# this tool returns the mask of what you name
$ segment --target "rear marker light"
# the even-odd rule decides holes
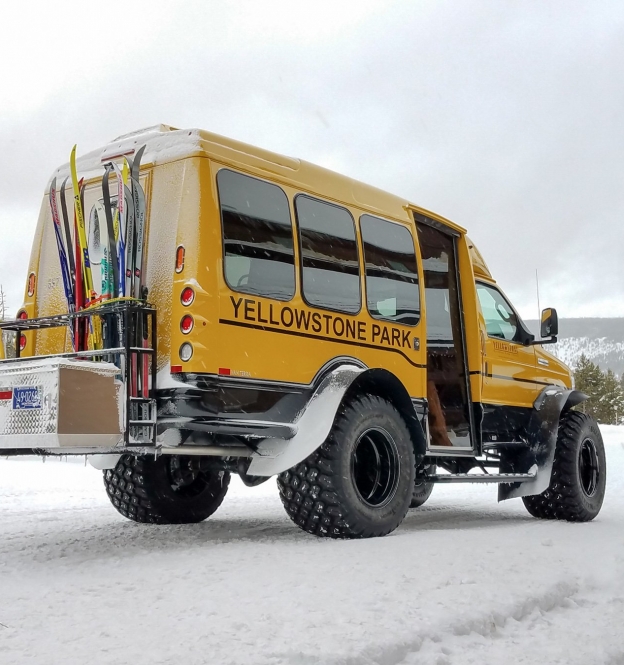
[[[29,297],[32,297],[34,295],[36,283],[36,277],[34,272],[29,273],[28,282],[28,287],[27,292]]]
[[[227,376],[231,375],[231,370],[228,368],[219,368],[218,370],[218,374],[221,375]]]
[[[171,366],[170,373],[173,374],[182,373],[182,366],[180,365],[173,365],[175,366]]]
[[[184,334],[189,334],[193,328],[194,324],[193,316],[186,314],[182,319],[180,324],[181,332]]]
[[[186,362],[192,357],[193,353],[193,348],[191,344],[187,342],[187,343],[182,344],[179,351],[179,355],[182,361]]]
[[[179,245],[176,250],[175,273],[181,273],[184,267],[185,253],[185,249],[183,245]]]
[[[190,306],[194,300],[195,294],[192,288],[187,287],[183,289],[181,296],[181,301],[184,306]]]

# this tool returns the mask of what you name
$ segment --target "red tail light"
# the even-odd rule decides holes
[[[20,351],[24,350],[26,346],[27,340],[24,334],[20,333],[19,339],[19,343]],[[22,309],[17,313],[16,320],[28,320],[28,315],[26,311]]]
[[[180,327],[183,334],[189,334],[193,328],[194,324],[193,316],[189,315],[185,315],[181,321]]]
[[[184,306],[189,306],[194,300],[195,294],[192,288],[188,287],[183,289],[181,296],[181,301]]]

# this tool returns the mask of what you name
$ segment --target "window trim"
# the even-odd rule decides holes
[[[516,337],[519,331],[522,335],[523,339],[508,340],[500,337],[489,335],[487,332],[487,321],[485,331],[488,338],[494,340],[505,342],[512,344],[516,344],[523,347],[530,346],[529,342],[534,339],[534,335],[527,329],[526,325],[511,302],[503,291],[497,284],[478,279],[475,283],[476,298],[481,315],[485,322],[485,318],[478,294],[478,286],[481,285],[496,291],[502,297],[516,317],[518,323]]]
[[[416,243],[410,227],[405,224],[387,219],[365,212],[360,215],[358,221],[358,225],[362,249],[363,263],[363,274],[366,298],[366,306],[369,316],[374,319],[411,328],[417,327],[422,322],[422,305],[423,299],[421,291],[421,276],[419,272],[419,258],[416,252]],[[365,216],[406,229],[412,241],[413,253],[415,261],[417,281],[416,285],[418,292],[419,303],[418,318],[417,322],[413,324],[402,323],[386,317],[375,315],[371,312],[368,306],[368,291],[365,242],[362,227],[362,218]]]
[[[223,166],[217,170],[214,179],[216,189],[221,232],[221,240],[222,250],[221,254],[222,264],[222,273],[223,279],[226,285],[231,291],[245,295],[260,298],[264,298],[281,302],[292,302],[295,298],[297,294],[297,258],[295,250],[297,244],[297,240],[295,232],[296,227],[293,223],[293,212],[291,208],[291,201],[288,195],[281,186],[272,181],[257,177],[241,171],[238,171],[227,166]],[[232,286],[227,279],[226,266],[225,246],[224,223],[218,179],[219,174],[223,171],[227,171],[277,187],[284,195],[287,202],[293,245],[292,244],[293,260],[293,293],[287,298],[279,298],[262,294],[251,293],[248,291],[242,291],[237,287]]]
[[[360,248],[358,240],[358,226],[352,213],[346,206],[331,202],[303,192],[298,192],[293,198],[293,202],[295,226],[297,234],[297,245],[299,256],[299,274],[300,294],[303,301],[308,307],[327,311],[336,312],[348,316],[357,316],[362,313],[363,308],[362,269],[362,265]],[[303,273],[304,267],[303,262],[304,258],[302,244],[302,236],[297,207],[297,201],[300,197],[305,198],[346,211],[351,219],[353,224],[355,245],[356,249],[358,268],[358,279],[359,309],[356,311],[347,311],[340,309],[328,307],[309,302],[305,295]]]

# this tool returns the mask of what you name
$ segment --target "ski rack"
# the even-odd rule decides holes
[[[133,300],[110,303],[72,313],[28,319],[0,322],[0,330],[15,332],[15,343],[16,357],[0,361],[0,365],[44,358],[68,358],[110,362],[118,367],[124,384],[125,396],[125,418],[124,447],[156,446],[156,415],[157,337],[156,308],[146,302]],[[122,331],[124,346],[46,355],[20,356],[20,336],[25,331],[64,327],[71,329],[75,321],[93,317],[109,317],[109,322],[114,320],[116,328]],[[143,365],[143,359],[146,355],[149,359],[149,383],[146,396],[132,395],[131,386],[136,384]],[[138,332],[145,328],[144,340],[149,339],[149,345],[137,346]]]

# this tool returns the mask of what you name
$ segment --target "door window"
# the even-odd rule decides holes
[[[488,336],[502,339],[509,341],[517,341],[520,329],[518,317],[511,306],[500,292],[494,287],[480,283],[477,283],[476,287],[479,301],[486,325],[486,329]]]
[[[365,260],[367,303],[370,314],[374,318],[388,320],[406,325],[416,325],[420,317],[420,305],[417,269],[413,238],[406,227],[364,214],[360,219],[360,224]]]

